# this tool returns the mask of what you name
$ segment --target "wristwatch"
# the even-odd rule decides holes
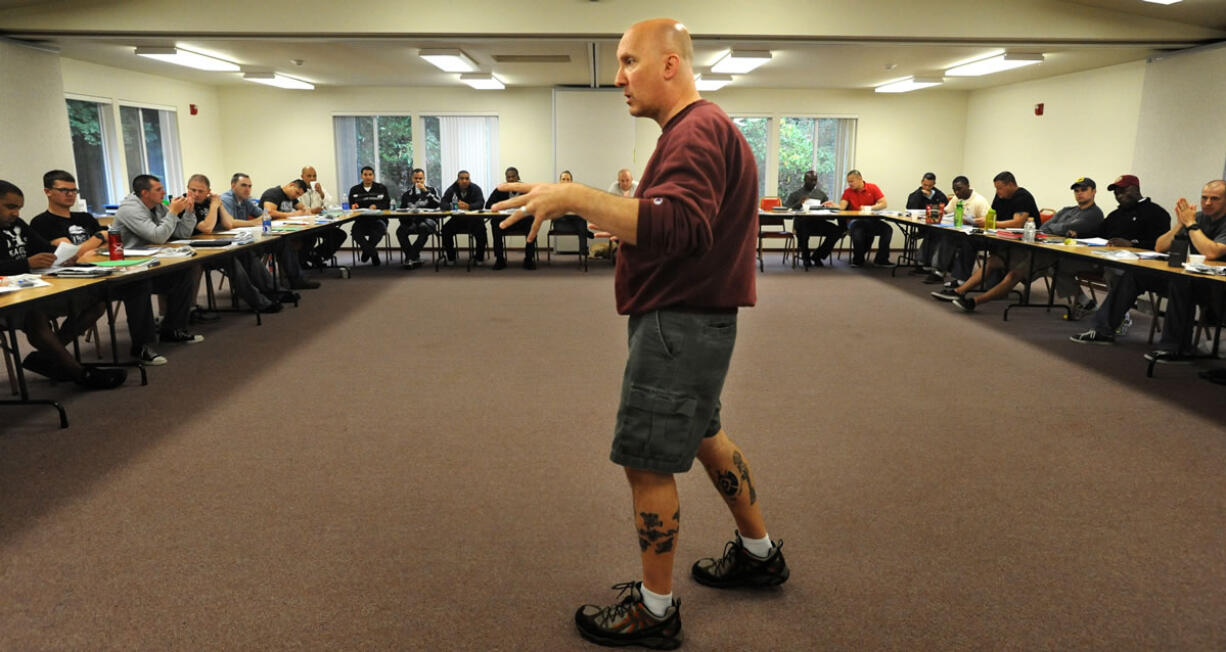
[[[1198,223],[1194,223],[1192,224],[1187,226],[1186,229],[1188,232],[1195,230],[1201,230],[1202,226]]]

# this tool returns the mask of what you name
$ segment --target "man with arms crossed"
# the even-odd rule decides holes
[[[347,236],[341,228],[338,226],[318,232],[311,250],[305,254],[303,263],[312,268],[323,268],[344,242]],[[301,170],[300,179],[308,185],[308,190],[299,198],[299,202],[311,215],[318,215],[336,202],[335,198],[318,182],[317,172],[313,166],[306,166]]]
[[[720,427],[720,395],[733,348],[738,307],[754,305],[757,220],[757,177],[753,154],[743,136],[720,108],[700,98],[693,83],[691,38],[682,24],[668,18],[634,24],[619,41],[617,85],[623,89],[632,116],[652,118],[664,128],[635,198],[616,197],[578,184],[505,184],[503,190],[526,193],[495,205],[494,209],[519,208],[503,225],[534,217],[530,238],[536,236],[543,222],[571,213],[582,215],[623,241],[614,279],[619,313],[629,315],[629,354],[610,459],[623,467],[631,485],[644,581],[623,584],[624,600],[611,606],[584,605],[574,615],[580,633],[589,640],[609,646],[636,645],[669,650],[682,643],[679,603],[672,599],[672,572],[680,515],[674,473],[688,471],[696,455],[723,496],[739,530],[721,558],[698,560],[691,571],[699,583],[720,588],[781,585],[789,576],[780,545],[770,541],[745,456]]]

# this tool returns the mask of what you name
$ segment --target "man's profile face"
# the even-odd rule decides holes
[[[154,204],[158,204],[162,202],[165,197],[165,189],[163,184],[159,181],[153,181],[149,189],[140,193],[141,198]]]
[[[518,183],[520,179],[519,175],[517,171],[513,169],[509,169],[505,171],[505,179],[507,183]]]
[[[414,172],[412,176],[412,180],[415,185],[419,184],[424,185],[425,181],[425,176],[424,172]]]
[[[44,191],[47,196],[50,205],[63,209],[69,209],[74,205],[79,194],[78,186],[75,182],[57,180],[52,183],[52,188],[45,188]]]
[[[806,189],[811,190],[816,187],[817,183],[817,177],[814,171],[807,171],[804,175],[803,180],[803,184]]]
[[[295,200],[301,197],[305,193],[295,184],[289,184],[285,189],[286,196],[290,199]]]
[[[202,203],[207,201],[211,193],[210,187],[201,181],[197,180],[189,182],[188,187],[188,194],[195,203]]]
[[[17,220],[24,205],[24,198],[20,195],[10,192],[0,197],[0,225],[8,226]]]
[[[309,167],[304,169],[302,175],[301,179],[310,184],[316,183],[317,178],[317,171],[313,168]]]
[[[931,192],[935,185],[935,180],[924,178],[921,182],[921,187],[925,193]]]
[[[967,183],[955,182],[952,187],[952,189],[956,197],[961,200],[966,200],[970,198],[971,194],[971,189]]]
[[[252,189],[252,184],[250,178],[245,176],[240,178],[231,185],[231,188],[237,200],[245,200],[250,197]]]
[[[621,190],[626,191],[630,190],[633,182],[633,178],[629,171],[625,170],[619,171],[618,179],[618,183]]]
[[[856,175],[848,175],[847,180],[850,188],[855,191],[860,191],[866,186],[862,176]]]
[[[1003,199],[1009,199],[1013,196],[1017,189],[1016,184],[1003,182],[1004,181],[994,181],[994,188],[995,186],[997,196]]]
[[[1139,187],[1132,186],[1122,188],[1118,187],[1113,191],[1119,207],[1127,209],[1132,207],[1139,203],[1141,196]]]
[[[664,87],[663,71],[665,58],[660,51],[658,44],[649,43],[646,30],[631,28],[623,36],[619,43],[617,53],[619,66],[615,84],[622,89],[631,115],[638,117],[652,117],[660,110],[661,92]]]
[[[457,183],[460,189],[467,190],[471,183],[470,176],[468,173],[462,173],[457,176]]]
[[[361,173],[361,178],[364,185],[371,185],[374,181],[374,174],[373,170],[369,169],[364,169]]]
[[[1202,189],[1201,200],[1201,210],[1203,214],[1211,219],[1216,219],[1226,214],[1226,186],[1219,184],[1208,184]]]

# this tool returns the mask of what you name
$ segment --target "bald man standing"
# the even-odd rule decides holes
[[[683,641],[678,601],[672,598],[672,572],[681,515],[674,474],[687,471],[697,456],[733,515],[738,531],[720,558],[699,559],[691,569],[696,582],[719,588],[776,586],[789,578],[780,543],[771,543],[758,502],[758,488],[744,455],[721,428],[720,397],[735,341],[738,308],[753,306],[756,300],[757,173],[752,150],[721,108],[700,98],[693,83],[691,38],[683,25],[671,19],[656,19],[632,25],[619,42],[617,85],[623,89],[631,115],[655,119],[663,130],[635,197],[619,197],[577,184],[503,184],[499,189],[524,193],[492,207],[519,209],[504,221],[504,227],[533,215],[532,239],[544,222],[573,212],[622,240],[614,281],[618,312],[629,316],[629,350],[610,459],[625,469],[632,491],[644,580],[613,586],[623,591],[617,605],[583,605],[574,616],[582,637],[603,645],[674,649]]]

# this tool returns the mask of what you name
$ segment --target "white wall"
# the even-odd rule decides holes
[[[63,72],[63,87],[60,100],[63,104],[63,93],[87,96],[114,103],[130,103],[176,109],[183,170],[186,177],[199,172],[211,178],[215,191],[223,177],[228,180],[222,154],[222,118],[216,87],[175,80],[65,58],[60,61]],[[199,110],[198,116],[190,115],[189,104],[196,104]],[[137,171],[128,171],[125,188]],[[220,185],[223,190],[228,188],[228,182]]]
[[[1173,56],[1149,64],[1146,72],[1136,148],[1136,169],[1144,190],[1169,210],[1181,196],[1196,202],[1203,182],[1220,178],[1226,165],[1226,82],[1226,47]]]
[[[51,169],[75,170],[70,132],[61,76],[60,58],[54,54],[46,53],[0,41],[0,126],[0,133],[4,134],[0,149],[0,178],[12,182],[23,190],[27,206],[21,214],[27,219],[47,208],[42,192],[42,174]]]
[[[991,179],[1002,170],[1014,172],[1019,184],[1033,192],[1040,207],[1060,208],[1074,203],[1070,186],[1077,177],[1089,176],[1099,184],[1098,203],[1105,213],[1115,208],[1114,196],[1105,189],[1118,175],[1135,172],[1134,158],[1145,66],[1143,60],[1106,68],[972,92],[967,110],[965,158],[967,174],[975,188],[991,200],[993,189]],[[1035,104],[1045,104],[1044,116],[1034,116]],[[1142,190],[1149,190],[1142,176]]]
[[[479,114],[499,116],[500,168],[515,165],[525,181],[553,180],[551,89],[521,89],[494,91],[448,88],[371,87],[315,90],[306,93],[254,86],[220,89],[222,113],[225,117],[223,143],[226,178],[239,169],[251,175],[256,191],[297,178],[303,165],[315,165],[321,183],[338,197],[349,189],[338,188],[333,125],[333,115],[392,114]],[[424,164],[424,137],[420,119],[414,121],[415,165]],[[433,179],[427,181],[441,191],[455,179]],[[483,188],[487,195],[492,188]]]

